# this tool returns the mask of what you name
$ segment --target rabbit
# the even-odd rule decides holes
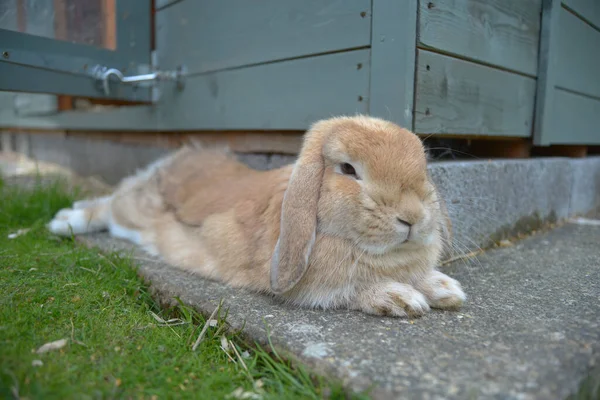
[[[59,235],[81,234],[106,230],[114,237],[127,239],[172,265],[207,278],[276,297],[294,306],[327,310],[342,308],[378,315],[401,317],[421,316],[432,308],[459,309],[467,299],[459,282],[435,269],[451,237],[451,224],[445,206],[427,172],[426,152],[420,139],[413,133],[389,121],[363,115],[349,117],[334,117],[315,122],[306,133],[297,161],[293,164],[269,171],[254,170],[237,161],[227,150],[186,145],[134,175],[124,179],[111,196],[74,203],[73,208],[61,210],[48,225],[50,231]]]

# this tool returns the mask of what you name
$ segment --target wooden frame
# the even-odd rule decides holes
[[[600,21],[600,7],[593,8],[592,4],[593,0],[544,0],[543,5],[541,38],[540,42],[539,67],[533,142],[536,146],[561,145],[588,145],[600,143],[600,85],[597,81],[597,66],[600,61],[600,25],[596,26],[591,21],[595,20]],[[579,12],[596,13],[585,17],[567,5],[579,7]]]
[[[371,115],[394,121],[400,125],[412,130],[414,126],[414,101],[416,54],[417,0],[401,1],[374,0],[372,4],[372,21],[369,102],[369,111]]]

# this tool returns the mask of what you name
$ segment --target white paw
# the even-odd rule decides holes
[[[445,309],[457,309],[461,307],[466,300],[467,296],[462,289],[461,284],[456,280],[438,271],[433,271],[430,276],[418,285],[419,289],[426,295],[429,305],[434,308]]]
[[[77,234],[87,232],[89,224],[86,218],[86,212],[82,209],[62,209],[57,213],[55,217],[46,227],[53,233],[62,236],[69,236],[73,234]]]
[[[395,282],[388,282],[380,285],[364,293],[361,299],[363,311],[373,314],[380,315],[388,315],[401,317],[412,316],[420,316],[431,310],[424,295],[411,286],[406,284]]]

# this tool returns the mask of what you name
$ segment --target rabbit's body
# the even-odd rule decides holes
[[[112,196],[76,203],[73,209],[62,210],[49,225],[50,230],[59,234],[78,234],[108,229],[112,236],[128,239],[173,265],[234,286],[277,295],[288,302],[307,307],[359,309],[369,313],[394,315],[421,314],[431,307],[458,307],[466,299],[458,282],[434,269],[444,247],[444,237],[449,230],[440,199],[426,176],[423,150],[417,137],[389,123],[364,117],[323,121],[313,129],[296,164],[269,171],[258,171],[248,168],[223,151],[192,148],[183,148],[123,181]],[[314,145],[313,141],[328,137],[326,131],[340,125],[347,130],[383,129],[381,144],[368,137],[359,145],[341,143]],[[364,180],[356,175],[340,174],[336,163],[329,165],[318,162],[324,157],[358,160],[361,147],[377,146],[373,153],[377,164],[369,164],[366,160],[354,161]],[[403,147],[397,160],[388,159],[389,144]],[[391,173],[386,167],[391,161],[405,171]],[[366,177],[383,181],[384,185],[373,185]],[[398,143],[395,134],[410,143]],[[391,211],[395,218],[387,217]]]

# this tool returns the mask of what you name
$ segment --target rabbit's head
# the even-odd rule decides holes
[[[271,262],[271,287],[274,293],[286,292],[300,280],[308,267],[311,252],[317,233],[344,239],[364,252],[375,256],[395,252],[411,252],[429,248],[439,256],[450,231],[449,222],[442,201],[428,175],[425,150],[420,139],[413,133],[390,122],[370,117],[358,116],[334,118],[318,122],[307,132],[303,146],[294,168],[283,200],[280,233]]]

